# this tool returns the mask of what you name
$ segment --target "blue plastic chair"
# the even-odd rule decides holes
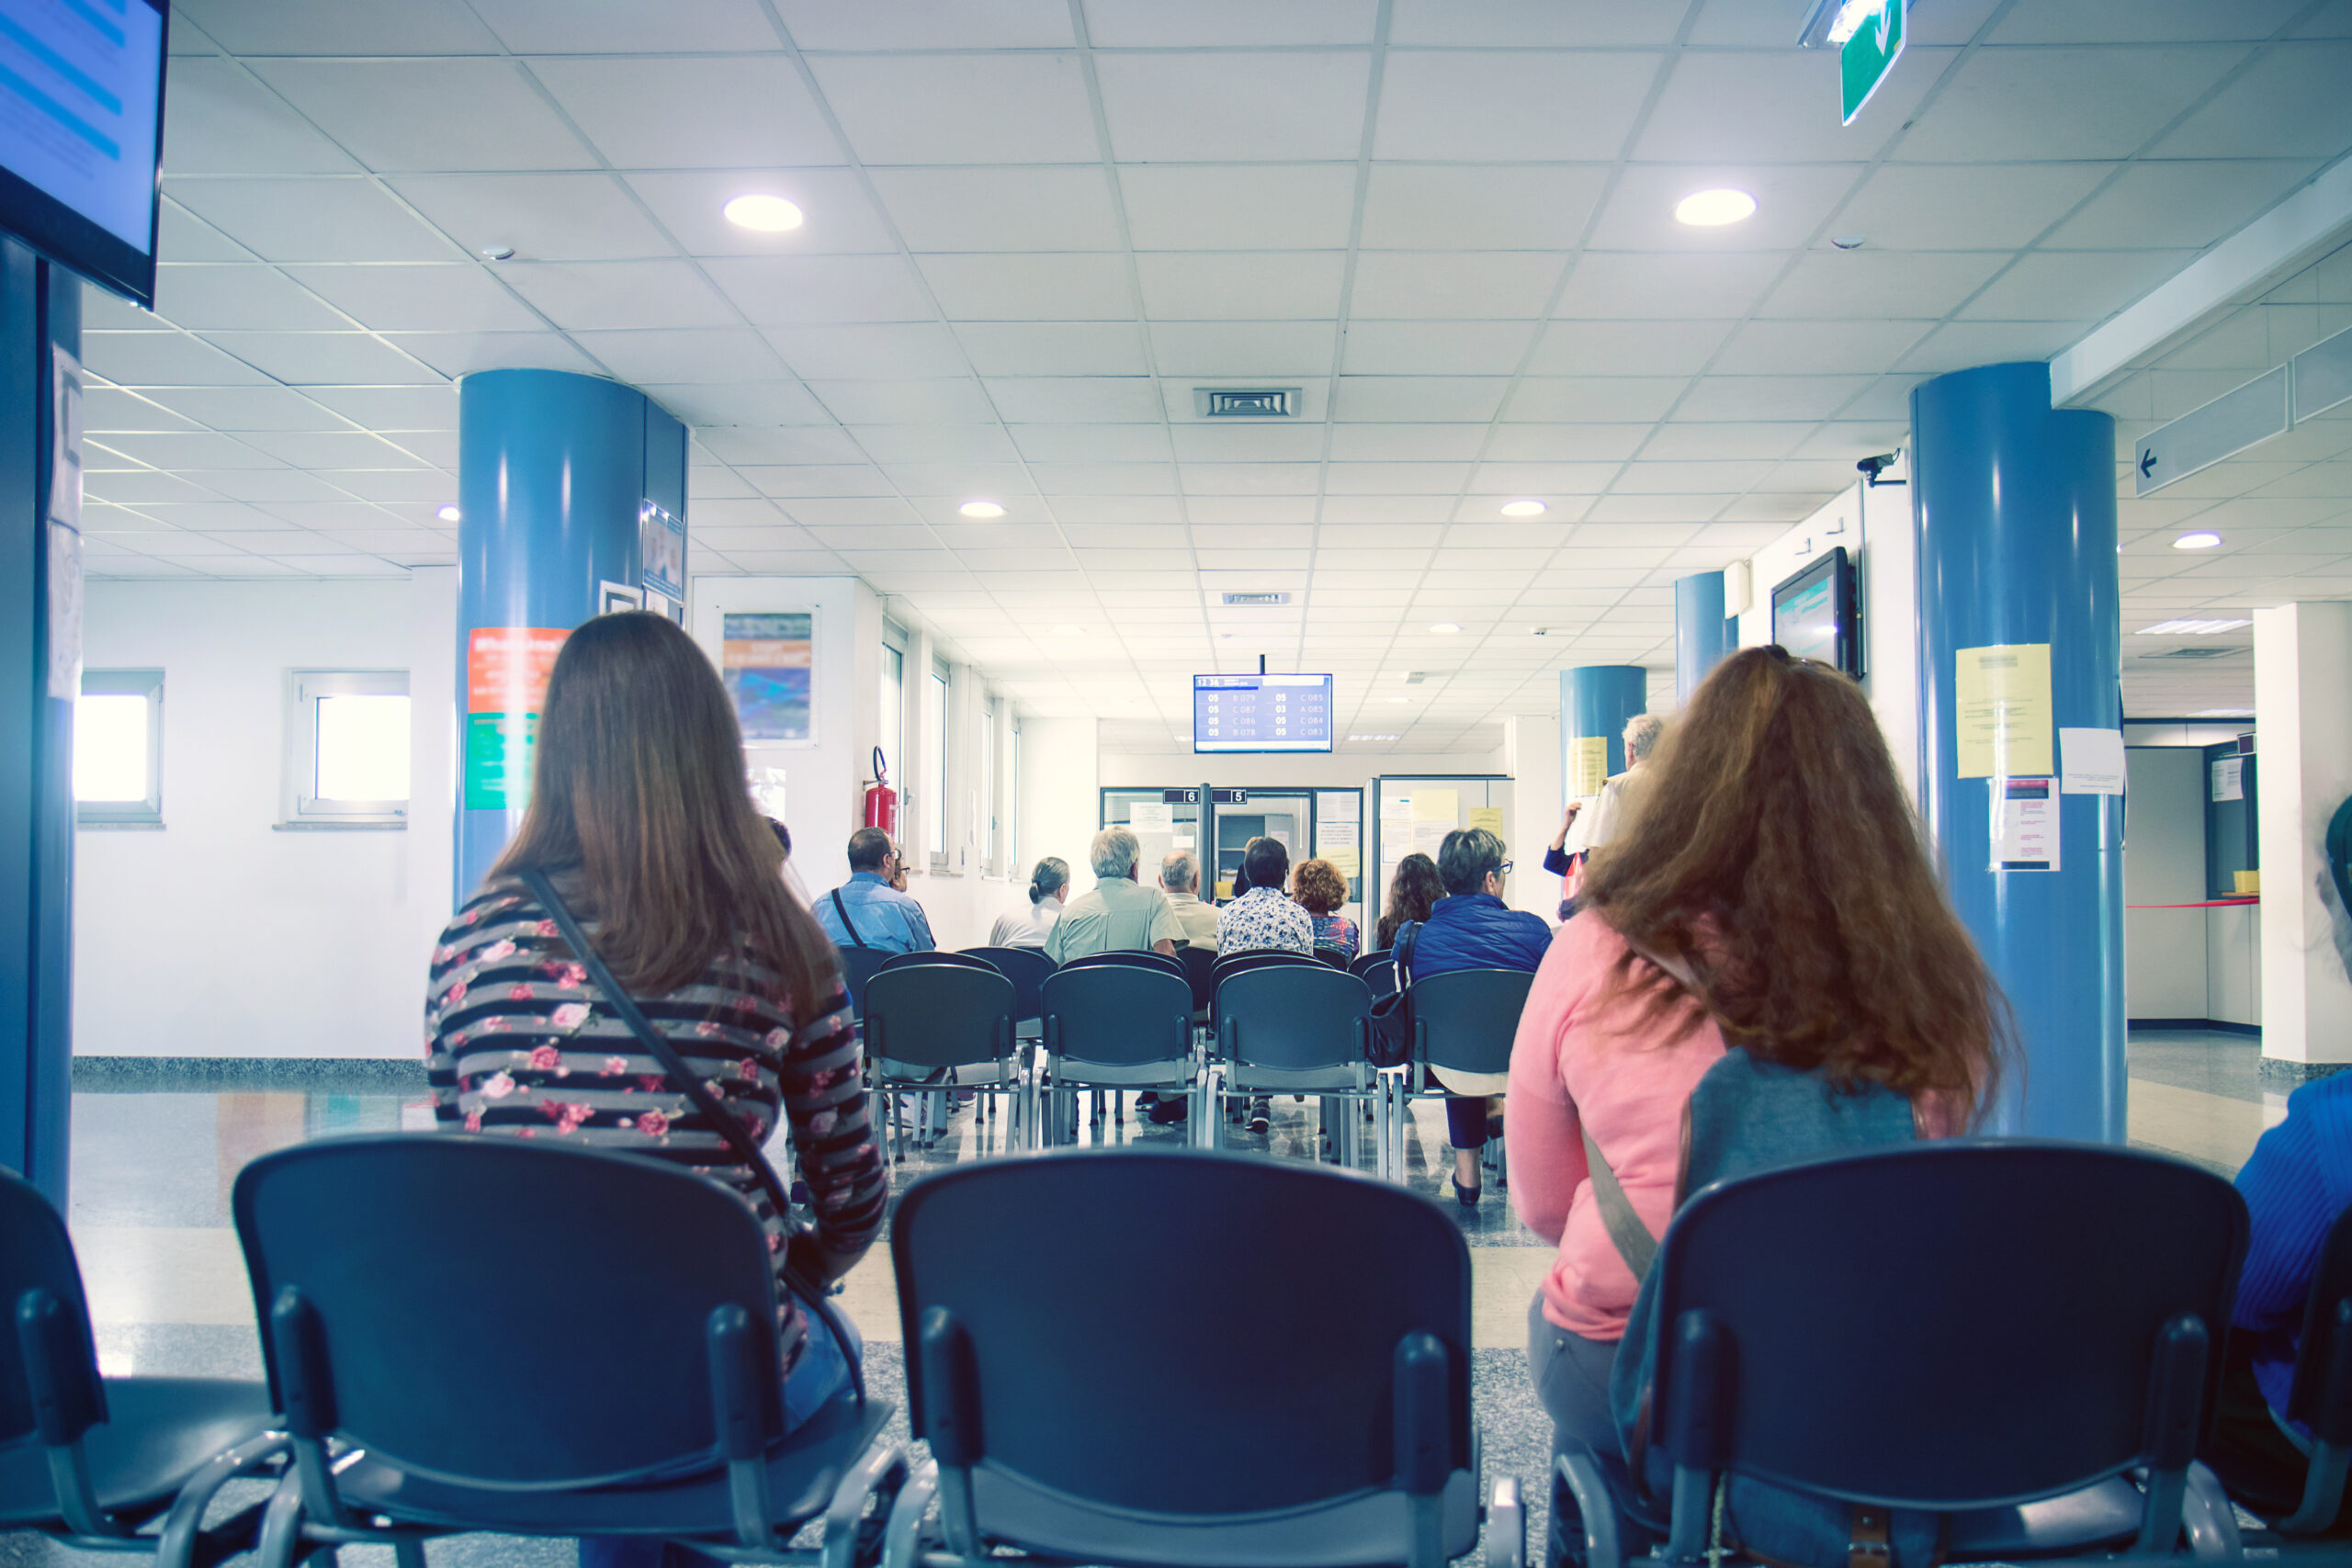
[[[1035,1037],[1042,1011],[1041,987],[1057,967],[1039,948],[982,946],[961,950],[961,956],[979,958],[1002,973],[1014,985],[1016,1033]]]
[[[254,1292],[271,1393],[293,1447],[293,1472],[269,1504],[259,1555],[272,1568],[322,1544],[391,1541],[405,1564],[422,1564],[424,1539],[464,1530],[557,1537],[653,1536],[756,1561],[816,1562],[784,1549],[801,1524],[826,1513],[827,1564],[842,1568],[866,1498],[904,1476],[904,1450],[876,1440],[890,1409],[844,1390],[788,1435],[783,1430],[774,1268],[761,1224],[739,1195],[695,1172],[639,1156],[498,1136],[425,1134],[355,1136],[304,1144],[253,1160],[235,1181],[232,1210]]]
[[[1039,1144],[1065,1142],[1075,1108],[1068,1098],[1078,1090],[1185,1093],[1197,1089],[1197,1061],[1193,1046],[1191,987],[1183,980],[1138,966],[1100,965],[1058,971],[1047,978],[1043,988],[1044,1069],[1050,1080],[1054,1102],[1051,1115],[1038,1115]],[[1193,1106],[1196,1124],[1204,1118],[1200,1106]]]
[[[1012,1108],[1012,1141],[1018,1145],[1029,1136],[1023,1120],[1029,1072],[1014,1032],[1015,991],[1012,981],[987,961],[952,953],[922,956],[934,961],[886,964],[866,986],[865,1043],[872,1086],[884,1099],[888,1152],[893,1163],[903,1158],[897,1100],[912,1095],[924,1116],[914,1135],[918,1145],[928,1147],[944,1122],[948,1089],[973,1089],[988,1099],[990,1116],[998,1096],[1010,1097]]]
[[[836,947],[836,954],[842,979],[850,997],[854,1015],[862,1021],[865,985],[888,960],[900,955],[889,951],[876,948]]]
[[[78,1263],[64,1224],[39,1190],[12,1174],[0,1170],[0,1291],[11,1311],[15,1333],[0,1352],[0,1530],[37,1530],[84,1550],[153,1552],[164,1563],[214,1562],[251,1544],[257,1511],[249,1509],[205,1531],[198,1529],[206,1506],[224,1483],[280,1460],[285,1440],[264,1435],[272,1410],[265,1385],[254,1382],[159,1376],[103,1377],[99,1371]]]
[[[1436,1205],[1396,1187],[1314,1165],[1180,1150],[1067,1151],[947,1171],[914,1184],[900,1201],[892,1234],[914,1436],[930,1443],[934,1462],[900,1491],[886,1538],[885,1568],[939,1563],[935,1544],[974,1563],[995,1549],[1020,1549],[1045,1562],[1227,1568],[1432,1568],[1472,1549],[1481,1523],[1480,1444],[1470,1404],[1470,1264],[1463,1236]],[[1515,1481],[1502,1481],[1486,1511],[1490,1563],[1516,1565],[1522,1531]],[[1236,1281],[1233,1259],[1250,1259],[1247,1282]]]
[[[2221,1371],[2218,1350],[2247,1242],[2245,1205],[2226,1180],[2171,1158],[2089,1145],[1953,1139],[1806,1163],[1711,1186],[1687,1201],[1663,1239],[1651,1279],[1660,1337],[1647,1403],[1651,1440],[1634,1474],[1614,1454],[1564,1453],[1557,1472],[1574,1504],[1555,1524],[1583,1532],[1583,1552],[1595,1568],[1616,1568],[1659,1532],[1667,1556],[1688,1559],[1707,1547],[1718,1477],[1731,1477],[1731,1529],[1736,1535],[1743,1477],[1849,1506],[1942,1515],[1947,1562],[2175,1551],[2185,1530],[2199,1556],[2235,1556],[2237,1529],[2218,1483],[2192,1456]],[[2125,1477],[2147,1471],[2145,1493]]]
[[[1179,958],[1151,951],[1117,949],[1076,956],[1063,961],[1059,968],[1069,969],[1102,965],[1124,965],[1167,971],[1181,976],[1184,971]]]
[[[1380,1170],[1387,1175],[1386,1151],[1391,1142],[1385,1101],[1367,1053],[1372,998],[1363,982],[1302,954],[1278,955],[1288,961],[1265,964],[1238,964],[1228,971],[1222,963],[1214,1002],[1216,1043],[1204,1075],[1204,1105],[1214,1112],[1223,1094],[1313,1093],[1327,1101],[1368,1101],[1373,1103]],[[1356,1161],[1361,1122],[1351,1104],[1337,1119],[1337,1157],[1352,1168]],[[1223,1136],[1223,1117],[1211,1113],[1202,1133],[1212,1145]]]
[[[1389,1168],[1403,1170],[1403,1132],[1408,1113],[1405,1101],[1419,1095],[1442,1095],[1443,1089],[1425,1089],[1426,1069],[1480,1074],[1508,1073],[1516,1032],[1533,976],[1529,971],[1483,968],[1444,972],[1413,983],[1409,996],[1413,1046],[1409,1070],[1391,1076],[1389,1087],[1397,1102],[1387,1124],[1397,1141]],[[1507,1156],[1500,1138],[1490,1138],[1482,1149],[1482,1168],[1495,1175],[1498,1185],[1507,1185]]]

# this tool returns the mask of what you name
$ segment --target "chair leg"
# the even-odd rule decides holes
[[[2217,1476],[2202,1463],[2193,1463],[2188,1474],[2182,1522],[2191,1558],[2199,1562],[2241,1562],[2245,1554],[2234,1510]]]
[[[291,1568],[303,1545],[301,1529],[304,1516],[299,1482],[290,1470],[269,1499],[264,1513],[255,1551],[255,1560],[261,1568]]]
[[[402,1537],[392,1541],[396,1568],[428,1568],[424,1541],[417,1539]]]

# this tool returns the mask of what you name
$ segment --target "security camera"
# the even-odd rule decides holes
[[[1857,469],[1864,475],[1869,485],[1874,488],[1880,483],[1882,473],[1898,460],[1899,453],[1891,453],[1864,457],[1857,462]]]

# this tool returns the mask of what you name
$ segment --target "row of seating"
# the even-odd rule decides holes
[[[1254,952],[1215,958],[1204,996],[1177,960],[1151,953],[1113,952],[1085,956],[1057,967],[1030,950],[897,954],[849,967],[875,1091],[883,1097],[892,1161],[900,1159],[899,1099],[911,1096],[925,1108],[922,1127],[935,1126],[947,1087],[1009,1100],[1012,1146],[1036,1149],[1068,1138],[1075,1094],[1145,1090],[1187,1097],[1193,1142],[1217,1147],[1226,1134],[1220,1109],[1227,1097],[1284,1093],[1321,1096],[1336,1158],[1351,1168],[1360,1163],[1358,1103],[1371,1108],[1378,1173],[1402,1179],[1408,1100],[1424,1091],[1428,1066],[1469,1073],[1504,1073],[1532,976],[1516,970],[1464,970],[1431,977],[1413,988],[1411,1055],[1390,1068],[1374,1066],[1371,1030],[1376,981],[1393,980],[1393,962],[1383,953],[1357,960],[1364,974],[1347,973],[1293,952]]]

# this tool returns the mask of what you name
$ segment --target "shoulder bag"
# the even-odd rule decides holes
[[[851,919],[839,888],[834,888],[829,895],[845,931],[857,949],[865,949],[870,947]]]
[[[1374,1004],[1367,1038],[1367,1056],[1377,1069],[1403,1066],[1412,1058],[1413,1036],[1409,997],[1410,965],[1420,921],[1408,921],[1399,928],[1392,944],[1397,988],[1390,995],[1380,998]]]
[[[667,1076],[712,1124],[741,1163],[748,1167],[768,1197],[789,1241],[797,1235],[787,1189],[759,1144],[699,1075],[691,1070],[672,1043],[654,1026],[615,977],[543,871],[533,866],[514,874],[548,914],[603,997],[644,1048],[662,1064]],[[809,1314],[824,1324],[842,1356],[859,1405],[865,1405],[866,1395],[860,1360],[826,1304],[823,1290],[786,1261],[779,1273],[788,1290],[801,1299]]]

